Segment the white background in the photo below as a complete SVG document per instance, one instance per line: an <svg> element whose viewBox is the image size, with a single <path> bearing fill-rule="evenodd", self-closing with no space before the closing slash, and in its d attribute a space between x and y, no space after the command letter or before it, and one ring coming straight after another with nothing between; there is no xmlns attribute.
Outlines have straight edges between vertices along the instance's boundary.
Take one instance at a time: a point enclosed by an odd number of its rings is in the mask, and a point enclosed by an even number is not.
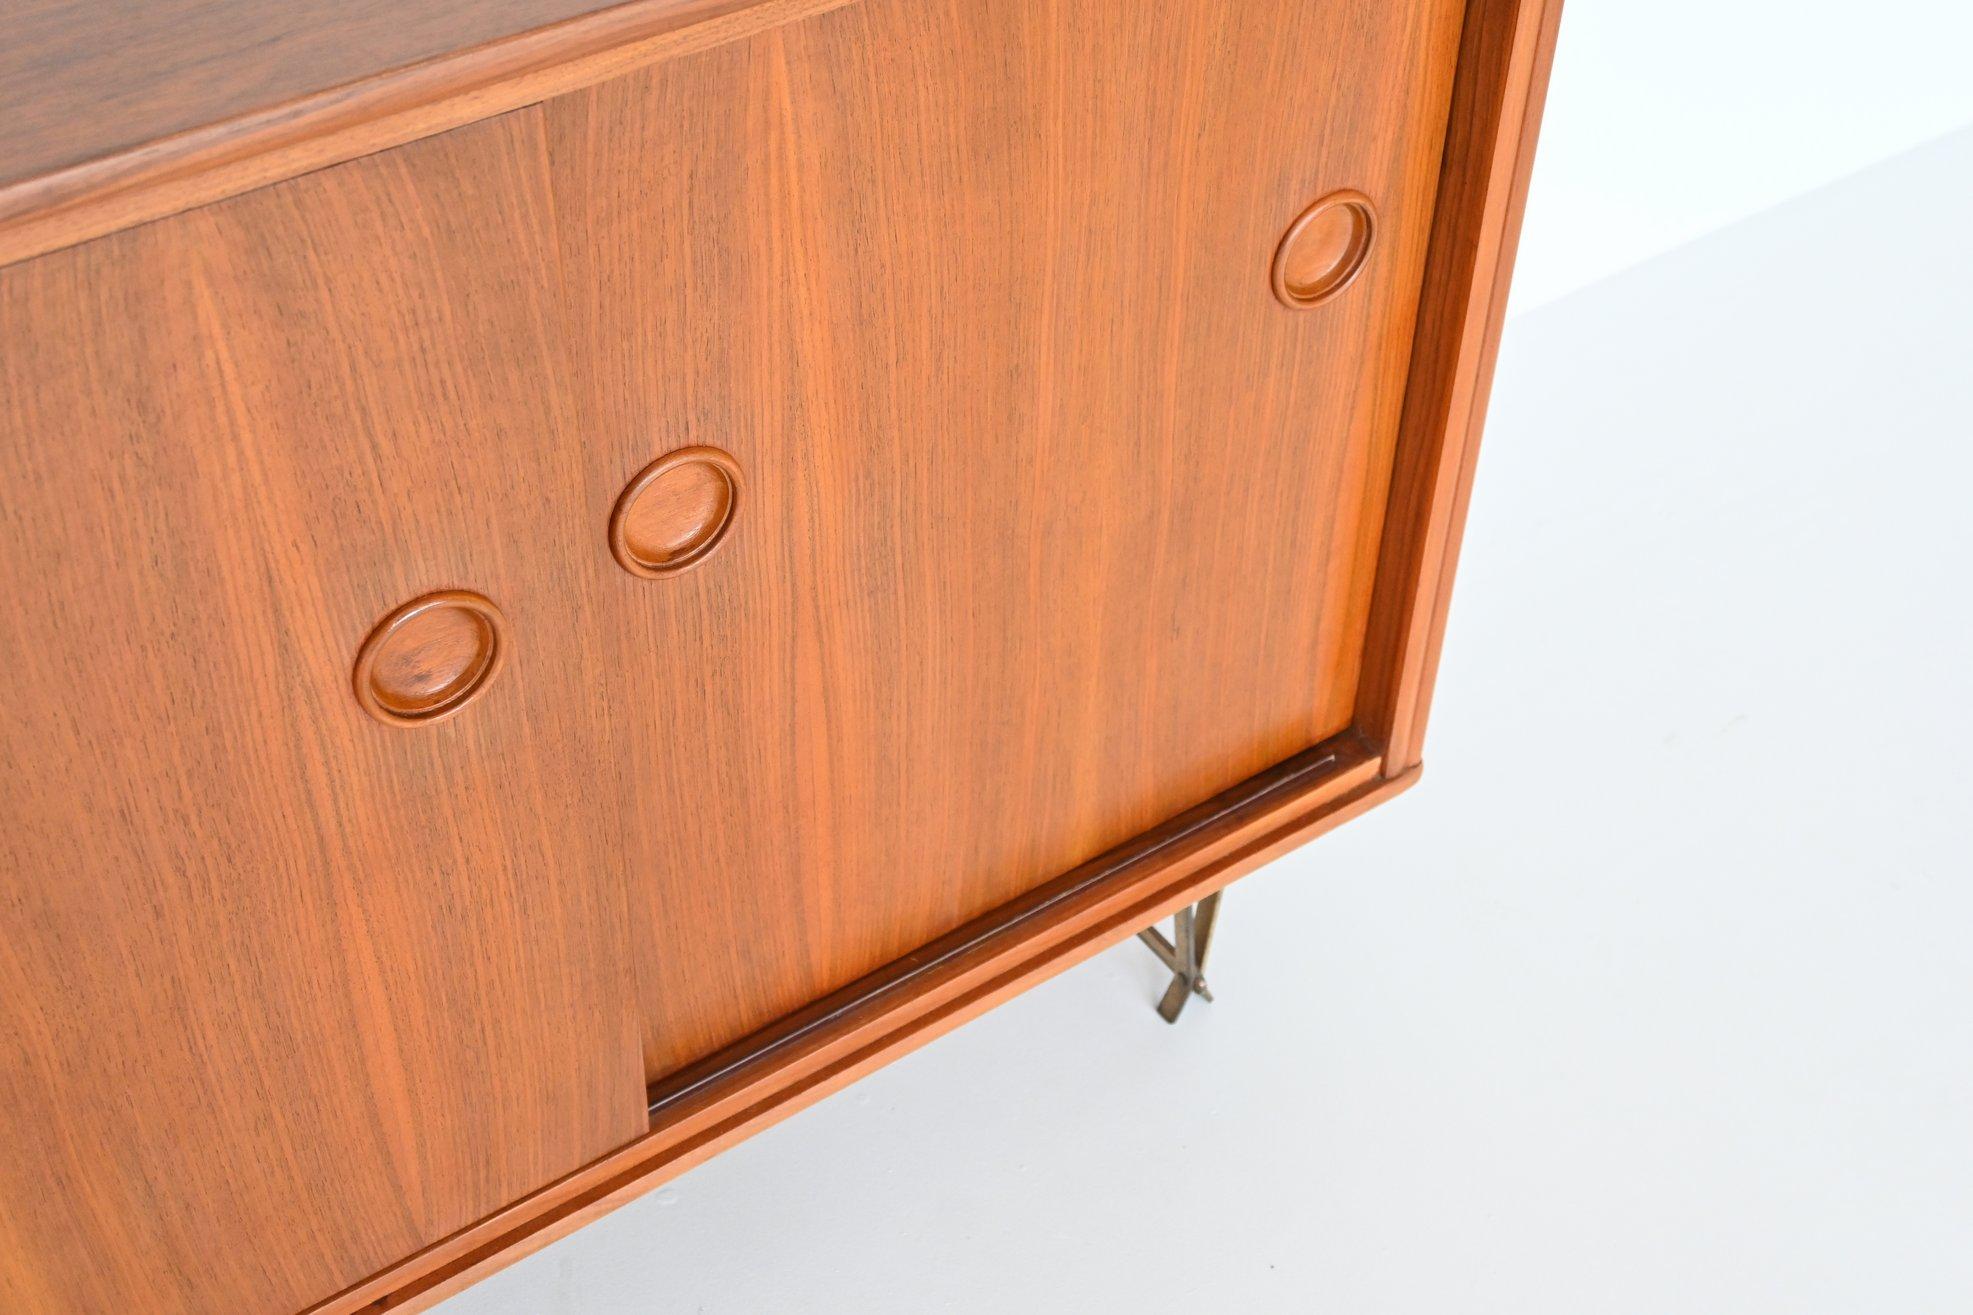
<svg viewBox="0 0 1973 1315"><path fill-rule="evenodd" d="M1120 946L452 1300L444 1315L628 1315L647 1312L1392 1312L1407 1315L1830 1315L1973 1311L1973 610L1973 128L1973 19L1959 6L1571 2L1448 640L1423 784L1406 796L1243 881L1228 894L1211 975L1219 998L1168 1029L1150 1009L1163 983L1147 951Z"/></svg>
<svg viewBox="0 0 1973 1315"><path fill-rule="evenodd" d="M1567 0L1516 278L1514 307L1523 311L1973 121L1973 4L1965 0Z"/></svg>

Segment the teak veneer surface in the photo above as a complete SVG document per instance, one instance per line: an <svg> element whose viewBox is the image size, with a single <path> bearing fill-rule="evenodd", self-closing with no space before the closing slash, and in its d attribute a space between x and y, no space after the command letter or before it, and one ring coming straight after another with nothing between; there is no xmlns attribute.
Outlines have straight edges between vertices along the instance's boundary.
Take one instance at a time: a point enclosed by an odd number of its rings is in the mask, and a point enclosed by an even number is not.
<svg viewBox="0 0 1973 1315"><path fill-rule="evenodd" d="M31 83L70 68L117 86L94 107L6 79L29 118L0 116L0 649L11 657L0 721L0 1036L0 1309L270 1312L414 1309L1412 781L1556 11L1542 0L1208 0L1091 6L1036 0L642 0L605 10L517 5L245 6L32 5L9 55ZM153 34L120 52L71 30L85 10ZM1350 208L1304 252L1282 238L1325 197ZM1363 267L1324 283L1329 248Z"/></svg>
<svg viewBox="0 0 1973 1315"><path fill-rule="evenodd" d="M558 370L560 300L542 121L526 112L0 271L0 639L8 685L1 703L0 946L0 1311L293 1312L617 1146L646 1128L625 896L629 871L619 742L589 708L611 661L593 612L614 581L596 567L588 475ZM378 725L350 694L351 661L375 621L404 599L453 585L496 598L517 640L505 669L474 707L429 728Z"/></svg>
<svg viewBox="0 0 1973 1315"><path fill-rule="evenodd" d="M1350 724L1461 13L1454 0L1396 6L1377 0L1201 0L1159 5L1060 5L1043 0L869 0L543 105L572 308L570 368L599 503L659 451L717 444L745 471L748 500L719 555L675 581L624 584L604 632L621 656L604 691L645 801L632 819L632 900L647 1067L655 1080ZM1350 293L1307 313L1274 300L1269 269L1282 232L1313 199L1347 186L1376 199L1378 242Z"/></svg>

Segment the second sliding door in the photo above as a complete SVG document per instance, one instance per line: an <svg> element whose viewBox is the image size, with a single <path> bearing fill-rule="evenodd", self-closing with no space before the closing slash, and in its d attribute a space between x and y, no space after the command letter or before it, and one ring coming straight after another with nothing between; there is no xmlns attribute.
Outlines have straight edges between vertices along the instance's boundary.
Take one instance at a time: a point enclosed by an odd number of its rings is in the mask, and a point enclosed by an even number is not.
<svg viewBox="0 0 1973 1315"><path fill-rule="evenodd" d="M652 562L692 556L703 530L731 511L725 535L688 570L618 574L600 617L628 798L632 930L647 1077L670 1073L1349 724L1463 6L1455 0L1174 0L1158 4L868 0L545 104L592 507L607 509L647 462L683 448L717 449L663 477L630 531ZM1342 198L1309 225L1278 270L1282 238L1314 202Z"/></svg>

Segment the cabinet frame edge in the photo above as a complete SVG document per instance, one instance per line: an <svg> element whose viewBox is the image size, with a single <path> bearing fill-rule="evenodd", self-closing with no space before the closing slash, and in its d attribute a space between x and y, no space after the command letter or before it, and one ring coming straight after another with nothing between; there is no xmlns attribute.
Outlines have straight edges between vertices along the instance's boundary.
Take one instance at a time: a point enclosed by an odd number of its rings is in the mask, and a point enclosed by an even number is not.
<svg viewBox="0 0 1973 1315"><path fill-rule="evenodd" d="M1469 0L1461 37L1443 156L1364 648L1353 724L1368 738L1384 746L1388 773L1399 774L1418 767L1501 332L1563 0Z"/></svg>
<svg viewBox="0 0 1973 1315"><path fill-rule="evenodd" d="M1417 771L1387 778L1372 747L1348 731L1236 787L1041 888L1039 898L1094 871L1098 879L1084 882L1084 895L1010 928L1006 936L963 929L947 939L975 940L941 974L784 1047L759 1063L742 1062L682 1102L663 1101L650 1133L307 1311L303 1315L380 1315L428 1308L994 1007L1083 961L1411 786ZM846 1002L877 995L868 979L839 992ZM987 925L1020 914L1011 904L980 921Z"/></svg>

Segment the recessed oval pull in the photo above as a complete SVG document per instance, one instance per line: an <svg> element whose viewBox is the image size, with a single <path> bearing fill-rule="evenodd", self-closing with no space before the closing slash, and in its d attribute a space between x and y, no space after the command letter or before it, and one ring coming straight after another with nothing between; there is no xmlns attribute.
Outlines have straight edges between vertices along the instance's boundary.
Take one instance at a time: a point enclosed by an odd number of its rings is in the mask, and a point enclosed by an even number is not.
<svg viewBox="0 0 1973 1315"><path fill-rule="evenodd" d="M1309 309L1335 297L1352 283L1365 265L1375 235L1375 214L1368 197L1351 189L1329 193L1306 209L1289 228L1278 247L1272 269L1272 282L1277 299L1292 309Z"/></svg>
<svg viewBox="0 0 1973 1315"><path fill-rule="evenodd" d="M705 560L723 541L738 509L741 485L738 465L730 455L714 447L696 446L670 452L645 467L624 489L613 510L608 531L612 552L624 569L643 578L663 578L686 570Z"/></svg>
<svg viewBox="0 0 1973 1315"><path fill-rule="evenodd" d="M376 625L360 649L354 669L354 688L359 704L377 720L394 725L423 725L453 715L485 690L504 663L507 644L504 618L492 601L472 591L450 590L425 595L399 606Z"/></svg>

